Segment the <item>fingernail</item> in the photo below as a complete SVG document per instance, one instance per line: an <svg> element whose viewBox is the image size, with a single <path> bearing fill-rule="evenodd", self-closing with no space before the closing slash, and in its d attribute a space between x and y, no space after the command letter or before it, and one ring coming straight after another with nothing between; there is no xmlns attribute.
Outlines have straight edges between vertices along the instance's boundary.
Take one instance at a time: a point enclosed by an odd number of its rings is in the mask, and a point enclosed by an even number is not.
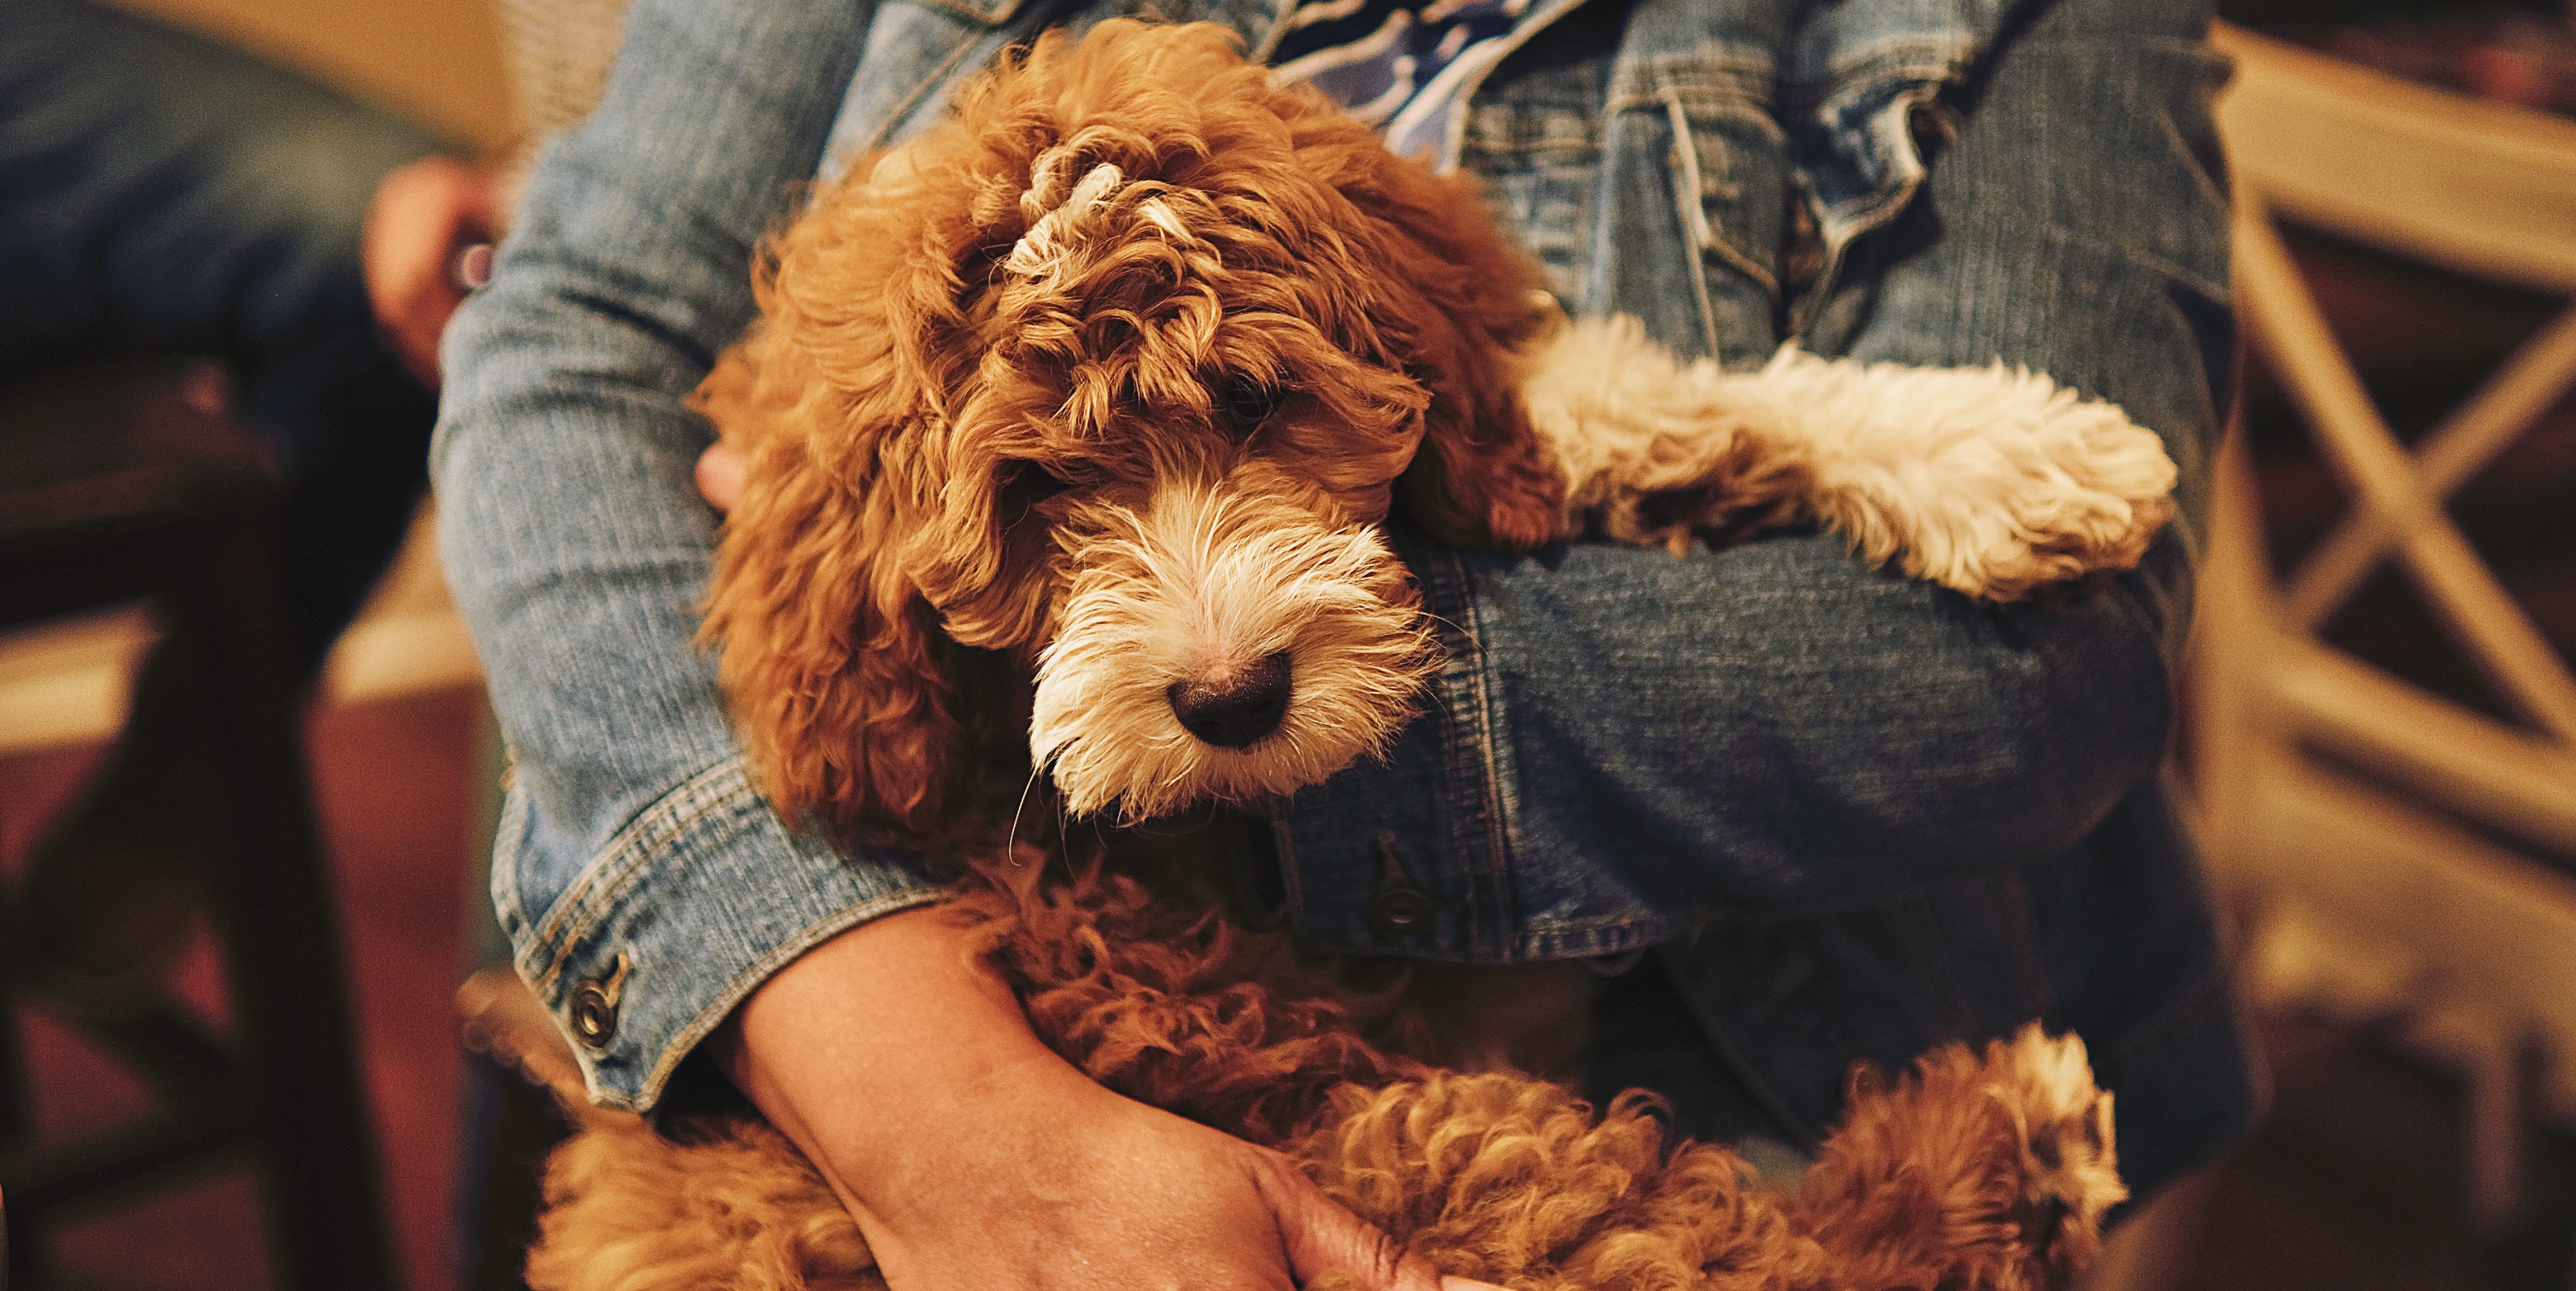
<svg viewBox="0 0 2576 1291"><path fill-rule="evenodd" d="M485 285L491 277L493 262L493 247L488 243L475 243L464 248L457 254L451 272L452 279L460 289L470 291Z"/></svg>
<svg viewBox="0 0 2576 1291"><path fill-rule="evenodd" d="M1440 1280L1442 1291L1509 1291L1509 1289L1498 1285L1451 1275L1443 1275Z"/></svg>

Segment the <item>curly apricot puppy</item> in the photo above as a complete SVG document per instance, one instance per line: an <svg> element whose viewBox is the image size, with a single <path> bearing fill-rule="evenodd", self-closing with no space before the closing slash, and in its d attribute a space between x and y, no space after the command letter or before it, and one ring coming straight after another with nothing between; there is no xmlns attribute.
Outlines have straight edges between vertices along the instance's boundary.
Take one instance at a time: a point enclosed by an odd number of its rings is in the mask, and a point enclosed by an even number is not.
<svg viewBox="0 0 2576 1291"><path fill-rule="evenodd" d="M1868 558L1995 600L2136 559L2168 514L2174 469L2154 434L2029 374L1863 367L1786 351L1757 373L1676 362L1624 319L1558 325L1530 261L1505 241L1470 183L1401 159L1311 89L1275 87L1215 29L1105 24L1078 46L1052 39L963 89L948 121L856 168L769 248L757 280L764 319L706 383L703 406L749 459L743 496L728 522L705 627L765 791L790 820L812 816L842 838L952 844L1008 820L1035 760L1073 813L1136 821L1204 800L1255 800L1312 783L1378 747L1408 716L1432 655L1400 567L1376 530L1398 498L1432 535L1454 544L1526 549L1582 528L1641 543L1811 519L1835 525Z"/></svg>
<svg viewBox="0 0 2576 1291"><path fill-rule="evenodd" d="M1533 268L1504 242L1470 186L1394 160L1368 131L1311 93L1276 90L1214 30L1106 24L1078 49L1052 39L962 91L949 121L854 172L777 241L759 279L763 322L709 383L707 411L749 451L746 490L729 520L706 628L772 802L854 839L946 840L1008 818L1037 750L1071 810L1147 818L1203 798L1250 799L1313 782L1376 747L1406 719L1431 654L1399 565L1376 531L1401 489L1421 522L1454 542L1526 548L1558 533L1562 490L1513 398L1513 354L1536 333Z"/></svg>
<svg viewBox="0 0 2576 1291"><path fill-rule="evenodd" d="M2112 1143L2112 1098L2093 1085L2080 1039L2048 1039L2035 1025L1976 1054L1956 1044L1926 1057L1895 1083L1856 1073L1844 1123L1793 1192L1768 1191L1726 1147L1669 1141L1649 1095L1627 1094L1599 1113L1558 1084L1506 1071L1458 1072L1418 1060L1427 1032L1399 983L1363 992L1301 959L1283 934L1246 932L1220 915L1198 875L1161 871L1148 882L1023 844L1019 866L992 866L952 904L1020 995L1035 1031L1104 1086L1288 1153L1336 1200L1445 1272L1529 1291L2022 1291L2067 1285L2098 1253L2102 1217L2125 1196ZM527 1273L537 1291L770 1291L884 1287L854 1220L787 1139L754 1118L688 1126L665 1138L635 1115L573 1108L585 1127L549 1164L546 1213Z"/></svg>
<svg viewBox="0 0 2576 1291"><path fill-rule="evenodd" d="M749 463L724 539L705 625L751 756L777 809L845 840L908 844L961 875L956 902L1049 1044L1115 1090L1289 1152L1334 1196L1447 1271L1525 1288L2032 1288L2059 1281L2088 1255L2119 1186L2107 1117L2077 1041L2038 1035L1932 1055L1894 1086L1857 1085L1849 1124L1796 1195L1762 1193L1722 1147L1669 1143L1642 1096L1595 1113L1557 1085L1514 1073L1446 1071L1402 983L1363 990L1224 919L1203 870L1124 851L1119 830L1067 832L1064 819L1127 823L1299 789L1374 751L1409 718L1437 652L1380 525L1398 505L1443 541L1521 550L1579 531L1645 543L1796 520L1832 524L1867 558L1991 599L2133 561L2168 513L2173 472L2153 434L2028 374L1859 368L1786 352L1753 374L1676 361L1619 320L1564 323L1465 180L1433 176L1308 90L1275 86L1215 29L1105 23L1077 43L1050 36L962 90L946 123L861 165L767 247L756 279L764 318L701 390L704 407ZM631 1120L600 1117L556 1159L531 1283L546 1288L872 1286L865 1243L791 1147L756 1122L690 1128L667 1140Z"/></svg>

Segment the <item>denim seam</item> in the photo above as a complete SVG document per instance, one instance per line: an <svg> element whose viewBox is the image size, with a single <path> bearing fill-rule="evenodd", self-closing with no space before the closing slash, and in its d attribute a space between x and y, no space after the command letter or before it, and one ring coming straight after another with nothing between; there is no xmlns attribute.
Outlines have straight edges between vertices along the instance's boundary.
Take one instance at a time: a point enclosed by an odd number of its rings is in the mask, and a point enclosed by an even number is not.
<svg viewBox="0 0 2576 1291"><path fill-rule="evenodd" d="M1816 223L1825 249L1825 260L1805 293L1791 335L1802 338L1838 285L1851 246L1860 239L1892 222L1915 200L1930 171L1911 135L1899 130L1895 157L1898 169L1896 183L1878 187L1850 201L1820 210ZM1880 120L1892 113L1907 113L1936 100L1943 84L1936 80L1913 86L1888 103L1863 129L1864 138L1876 134Z"/></svg>
<svg viewBox="0 0 2576 1291"><path fill-rule="evenodd" d="M1477 898L1480 850L1469 825L1490 811L1473 784L1477 771L1486 764L1478 749L1484 744L1482 697L1483 650L1475 603L1463 565L1455 553L1436 549L1414 564L1421 581L1424 606L1450 612L1433 616L1459 638L1434 681L1437 708L1441 717L1439 803L1446 827L1442 832L1447 858L1442 872L1456 875L1462 884L1464 941L1461 952L1472 957L1479 942Z"/></svg>
<svg viewBox="0 0 2576 1291"><path fill-rule="evenodd" d="M749 965L727 983L705 1008L665 1042L661 1054L624 1110L650 1110L679 1063L753 991L787 964L823 942L863 923L901 911L947 900L953 895L947 887L924 886L903 889L847 908L814 923ZM625 1096L593 1086L593 1100L615 1107Z"/></svg>
<svg viewBox="0 0 2576 1291"><path fill-rule="evenodd" d="M1516 913L1512 908L1516 885L1510 882L1513 832L1511 803L1505 791L1504 770L1510 762L1495 734L1502 719L1496 688L1490 683L1491 660L1482 647L1481 621L1464 565L1452 561L1459 578L1470 632L1477 644L1469 673L1475 717L1472 751L1482 776L1477 787L1483 830L1484 865L1468 867L1470 912L1480 904L1490 904L1491 929L1470 929L1470 951L1491 932L1498 932L1501 944L1509 945ZM1481 902L1475 889L1478 877L1490 877L1494 893Z"/></svg>
<svg viewBox="0 0 2576 1291"><path fill-rule="evenodd" d="M1684 923L1666 915L1616 916L1595 921L1535 922L1524 925L1511 943L1513 962L1594 957L1650 948L1683 935Z"/></svg>
<svg viewBox="0 0 2576 1291"><path fill-rule="evenodd" d="M555 904L531 945L551 949L551 958L542 973L530 973L532 984L542 993L554 982L577 945L605 918L619 896L647 871L658 857L673 851L699 823L747 798L757 800L748 778L743 757L738 752L685 779L613 836Z"/></svg>
<svg viewBox="0 0 2576 1291"><path fill-rule="evenodd" d="M1305 924L1307 914L1299 859L1287 806L1288 798L1275 799L1270 816L1270 828L1276 849L1291 928Z"/></svg>
<svg viewBox="0 0 2576 1291"><path fill-rule="evenodd" d="M1466 127L1474 106L1474 100L1491 73L1532 38L1581 6L1584 0L1545 0L1546 6L1538 14L1522 19L1511 32L1501 38L1505 42L1470 79L1457 87L1455 97L1457 107L1451 111L1438 156L1437 170L1444 174L1457 172L1463 154Z"/></svg>
<svg viewBox="0 0 2576 1291"><path fill-rule="evenodd" d="M1603 106L1606 112L1658 106L1669 97L1679 97L1690 110L1738 115L1746 122L1764 125L1775 138L1783 135L1769 111L1777 70L1776 59L1767 51L1751 46L1717 43L1685 56L1664 56L1623 62L1613 70Z"/></svg>
<svg viewBox="0 0 2576 1291"><path fill-rule="evenodd" d="M1801 110L1828 117L1848 102L1861 98L1891 82L1912 80L1945 83L1958 79L1983 53L1974 41L1907 34L1869 43L1848 56L1834 59L1817 80L1782 83L1780 97L1784 117Z"/></svg>
<svg viewBox="0 0 2576 1291"><path fill-rule="evenodd" d="M1017 13L1020 7L1020 0L992 0L980 5L970 0L915 0L915 2L951 13L989 28L1009 22Z"/></svg>
<svg viewBox="0 0 2576 1291"><path fill-rule="evenodd" d="M1599 145L1597 141L1570 142L1561 140L1537 140L1533 141L1479 141L1468 145L1462 157L1489 154L1506 154L1532 156L1549 152L1567 153L1587 157L1598 155ZM1568 168L1575 169L1589 169L1578 165Z"/></svg>
<svg viewBox="0 0 2576 1291"><path fill-rule="evenodd" d="M514 936L526 931L530 925L517 882L517 870L530 810L525 789L514 784L504 791L502 810L495 828L495 841L489 864L489 886L497 917L503 928ZM505 776L504 780L516 780L513 776Z"/></svg>
<svg viewBox="0 0 2576 1291"><path fill-rule="evenodd" d="M923 100L949 81L959 63L978 46L993 37L1004 20L996 19L982 29L968 32L947 55L938 61L924 79L889 112L875 130L854 153L854 159L886 146L888 137L912 116ZM981 21L937 0L931 0L937 7L966 16L972 21Z"/></svg>
<svg viewBox="0 0 2576 1291"><path fill-rule="evenodd" d="M2214 300L2225 302L2232 298L2232 285L2211 279L2183 264L2132 244L2095 235L2052 222L2039 225L2034 231L2035 235L2057 239L2067 245L2117 255L2183 283Z"/></svg>
<svg viewBox="0 0 2576 1291"><path fill-rule="evenodd" d="M1696 119L1707 122L1723 122L1753 127L1767 142L1785 145L1787 135L1762 100L1751 98L1732 98L1694 101L1691 94L1677 87L1668 87L1656 93L1617 96L1605 103L1604 114L1633 111L1665 111L1670 103L1679 101L1684 111Z"/></svg>

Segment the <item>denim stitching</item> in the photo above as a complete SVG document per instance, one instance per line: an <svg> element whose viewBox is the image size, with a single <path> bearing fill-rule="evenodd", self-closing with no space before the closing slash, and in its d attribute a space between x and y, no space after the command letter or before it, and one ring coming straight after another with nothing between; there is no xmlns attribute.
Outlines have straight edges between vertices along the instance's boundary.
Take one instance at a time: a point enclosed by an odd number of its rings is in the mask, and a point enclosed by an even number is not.
<svg viewBox="0 0 2576 1291"><path fill-rule="evenodd" d="M737 753L687 779L614 835L554 906L531 944L554 947L551 961L533 981L540 993L551 986L578 944L588 938L620 894L691 829L735 799L754 796L742 756Z"/></svg>
<svg viewBox="0 0 2576 1291"><path fill-rule="evenodd" d="M1685 244L1692 256L1687 272L1703 328L1705 350L1713 356L1720 352L1721 337L1707 276L1707 257L1720 243L1706 214L1707 185L1701 170L1698 144L1678 97L1667 90L1663 100L1671 132L1667 166L1671 169L1676 210Z"/></svg>
<svg viewBox="0 0 2576 1291"><path fill-rule="evenodd" d="M609 1090L608 1097L621 1101L603 1105L621 1106L628 1110L651 1109L677 1065L741 1003L750 993L788 963L827 940L862 923L904 910L948 900L951 894L945 887L921 887L901 890L842 910L809 926L738 973L703 1011L672 1035L632 1099Z"/></svg>

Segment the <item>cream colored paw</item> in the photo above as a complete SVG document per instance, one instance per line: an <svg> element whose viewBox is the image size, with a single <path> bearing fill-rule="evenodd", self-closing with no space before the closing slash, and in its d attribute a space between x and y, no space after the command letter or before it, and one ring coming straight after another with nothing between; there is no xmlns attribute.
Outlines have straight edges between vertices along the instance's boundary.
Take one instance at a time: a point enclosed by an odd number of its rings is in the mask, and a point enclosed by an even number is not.
<svg viewBox="0 0 2576 1291"><path fill-rule="evenodd" d="M1813 519L1814 481L1806 461L1807 445L1780 432L1778 410L1738 393L1747 376L1727 372L1707 358L1685 363L1646 336L1636 318L1618 316L1576 320L1554 331L1525 360L1521 394L1535 434L1554 459L1564 479L1564 532L1641 545L1681 547L1701 533L1739 534Z"/></svg>
<svg viewBox="0 0 2576 1291"><path fill-rule="evenodd" d="M1826 361L1785 349L1744 393L1779 403L1813 441L1819 513L1866 558L1987 601L2012 601L2046 585L2133 567L2170 516L2177 470L2158 436L2109 403L2085 400L2041 375L1997 364L1983 369L1939 369Z"/></svg>
<svg viewBox="0 0 2576 1291"><path fill-rule="evenodd" d="M1730 373L1706 359L1683 364L1623 317L1574 321L1531 352L1522 392L1535 431L1557 460L1566 482L1567 530L1643 544L1678 544L1695 532L1739 533L1816 519L1842 534L1864 558L1989 601L2014 601L2045 585L2133 567L2170 516L2176 469L2158 437L2106 402L2084 400L2039 374L2003 367L1938 369L1820 359L1789 345L1758 372Z"/></svg>
<svg viewBox="0 0 2576 1291"><path fill-rule="evenodd" d="M2037 1209L2058 1211L2060 1229L2091 1239L2108 1210L2129 1195L2118 1171L2112 1094L2096 1086L2082 1039L2073 1034L2049 1038L2036 1023L2024 1028L2011 1042L2000 1088L1991 1091L2004 1100L2022 1129L2027 1200Z"/></svg>

